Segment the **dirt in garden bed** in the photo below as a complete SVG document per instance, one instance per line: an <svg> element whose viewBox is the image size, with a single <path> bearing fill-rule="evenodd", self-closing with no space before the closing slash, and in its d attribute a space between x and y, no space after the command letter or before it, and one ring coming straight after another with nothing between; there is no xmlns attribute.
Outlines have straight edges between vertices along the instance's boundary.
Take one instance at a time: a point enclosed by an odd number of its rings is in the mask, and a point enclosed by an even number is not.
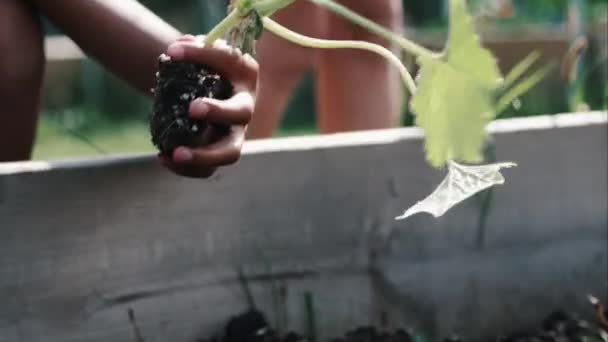
<svg viewBox="0 0 608 342"><path fill-rule="evenodd" d="M518 332L505 336L500 336L489 341L497 342L608 342L608 313L596 300L592 299L597 316L597 322L591 322L580 319L575 315L562 311L557 311L550 314L533 331ZM226 325L224 336L205 340L201 339L196 342L304 342L313 340L293 332L280 336L270 327L263 313L255 310L251 310L243 314L232 318ZM341 336L326 341L329 342L408 342L421 341L415 331L400 329L393 331L385 331L372 327L360 327ZM466 338L455 335L444 339L445 342L467 342Z"/></svg>

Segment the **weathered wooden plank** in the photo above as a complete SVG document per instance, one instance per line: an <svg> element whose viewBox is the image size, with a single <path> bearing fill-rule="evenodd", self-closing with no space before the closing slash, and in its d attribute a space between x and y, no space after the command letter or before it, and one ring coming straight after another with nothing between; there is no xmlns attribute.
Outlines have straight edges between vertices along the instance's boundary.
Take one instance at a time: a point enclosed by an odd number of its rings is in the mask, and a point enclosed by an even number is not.
<svg viewBox="0 0 608 342"><path fill-rule="evenodd" d="M606 276L606 215L606 113L549 117L499 122L493 125L500 160L516 160L521 166L507 172L508 185L497 189L482 250L478 249L478 206L471 200L439 220L420 215L402 223L392 218L432 190L442 174L425 166L420 131L409 129L248 143L243 161L208 181L181 179L159 168L150 156L79 162L13 164L0 166L0 341L134 341L126 310L133 307L146 341L192 341L215 330L223 319L247 305L235 276L239 265L251 279L257 303L275 316L274 287L287 287L282 307L289 327L302 329L305 314L301 297L310 290L316 298L320 328L324 334L334 334L350 326L385 318L392 324L415 315L422 318L418 324L442 332L456 328L482 336L515 316L514 310L524 303L536 309L521 309L513 325L538 317L543 307L582 302L589 291L601 294ZM449 310L439 304L448 301Z"/></svg>

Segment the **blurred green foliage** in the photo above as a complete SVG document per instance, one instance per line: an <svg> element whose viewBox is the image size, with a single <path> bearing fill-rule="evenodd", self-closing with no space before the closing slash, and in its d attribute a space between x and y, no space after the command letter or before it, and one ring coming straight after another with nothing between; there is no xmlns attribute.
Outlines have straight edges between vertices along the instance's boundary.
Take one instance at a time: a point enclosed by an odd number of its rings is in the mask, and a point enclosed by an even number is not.
<svg viewBox="0 0 608 342"><path fill-rule="evenodd" d="M77 132L101 139L109 150L117 148L106 136L113 132L122 137L130 133L140 135L133 144L136 151L149 148L145 123L151 107L150 98L131 89L123 82L107 72L94 61L86 60L83 64L81 82L72 89L78 96L69 109L47 108L47 114L42 121L38 146L49 146L38 150L37 156L57 155L50 142L53 136ZM226 0L183 0L179 2L164 0L140 0L143 4L183 32L202 33L207 31L224 16ZM279 135L315 132L315 98L314 75L307 75L290 103ZM606 108L608 100L608 88L606 84L606 50L593 44L585 57L584 86L582 96L592 109ZM561 24L566 20L568 0L513 0L517 14L515 18L502 21L500 25L519 25L523 23L543 23L547 25ZM565 95L556 97L556 93L563 92L563 87L550 86L546 83L520 99L520 106L510 108L504 116L521 116L561 112L569 110ZM444 0L404 0L406 25L436 29L445 27L447 19ZM608 15L608 0L586 0L586 20L605 20ZM64 126L66 117L80 116L80 123L66 131ZM61 146L66 147L83 142L72 135L70 139L62 140ZM43 21L46 34L56 34L61 32L48 22ZM403 125L412 125L413 117L404 106ZM473 6L482 1L493 0L469 0ZM79 147L91 153L91 146ZM124 130L119 127L131 127Z"/></svg>
<svg viewBox="0 0 608 342"><path fill-rule="evenodd" d="M517 13L516 17L508 21L516 23L560 23L564 21L567 15L567 8L570 0L513 0L513 4ZM404 0L403 4L406 14L406 20L410 25L431 27L444 26L447 19L445 11L446 9L444 0L428 0L424 1L414 0ZM608 0L585 0L586 4L586 11L584 14L587 20L591 20L605 18L607 14ZM467 0L473 9L495 0Z"/></svg>

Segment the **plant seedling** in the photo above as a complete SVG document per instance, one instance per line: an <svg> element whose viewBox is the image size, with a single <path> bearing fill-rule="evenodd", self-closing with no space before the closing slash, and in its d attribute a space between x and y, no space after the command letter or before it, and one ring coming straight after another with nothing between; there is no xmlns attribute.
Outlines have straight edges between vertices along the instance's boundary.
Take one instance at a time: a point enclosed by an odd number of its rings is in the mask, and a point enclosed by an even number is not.
<svg viewBox="0 0 608 342"><path fill-rule="evenodd" d="M399 218L424 211L439 217L453 206L480 191L504 182L500 169L515 166L512 162L469 167L458 163L480 164L486 137L485 126L543 76L546 70L534 74L531 79L514 84L536 59L533 55L514 68L510 75L503 79L493 55L481 45L465 0L450 0L449 38L443 52L435 52L393 32L331 0L308 0L329 10L397 45L404 51L416 57L421 72L416 81L397 56L383 46L361 41L316 39L299 34L280 25L268 16L297 0L231 0L227 16L205 36L204 45L211 46L218 38L225 37L230 45L241 49L243 53L255 54L255 43L264 29L293 43L306 47L324 49L362 49L378 54L394 65L399 72L406 88L411 94L411 106L416 116L416 124L425 131L425 146L427 160L431 166L438 168L448 166L448 176L435 192ZM196 146L205 143L203 130L208 126L203 122L194 122L187 117L189 102L199 96L223 98L231 96L231 87L221 76L204 66L172 62L161 57L151 128L154 144L166 155L179 145Z"/></svg>

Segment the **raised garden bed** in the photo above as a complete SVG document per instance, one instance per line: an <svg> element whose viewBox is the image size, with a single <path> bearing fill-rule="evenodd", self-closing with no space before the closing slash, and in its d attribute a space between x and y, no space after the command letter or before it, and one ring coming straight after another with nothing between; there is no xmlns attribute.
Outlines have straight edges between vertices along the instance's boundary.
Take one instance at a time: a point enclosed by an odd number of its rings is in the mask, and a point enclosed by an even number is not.
<svg viewBox="0 0 608 342"><path fill-rule="evenodd" d="M340 336L357 327L369 325L392 332L406 325L427 334L428 340L439 340L457 331L468 341L487 341L515 331L534 329L551 313L561 308L591 322L596 318L586 296L593 293L606 303L607 266L607 113L601 112L498 121L492 125L499 160L515 160L520 167L506 171L507 185L496 189L485 227L479 226L480 206L476 200L467 201L439 220L423 215L399 223L392 219L431 191L443 175L425 166L420 130L406 129L254 142L247 145L244 160L208 181L183 179L164 171L151 156L50 163L38 162L0 165L0 341L57 342L137 341L128 313L131 309L145 341L191 342L215 335L231 316L249 307L236 271L242 270L257 306L267 314L269 322L279 331L307 332L312 300L318 341Z"/></svg>

